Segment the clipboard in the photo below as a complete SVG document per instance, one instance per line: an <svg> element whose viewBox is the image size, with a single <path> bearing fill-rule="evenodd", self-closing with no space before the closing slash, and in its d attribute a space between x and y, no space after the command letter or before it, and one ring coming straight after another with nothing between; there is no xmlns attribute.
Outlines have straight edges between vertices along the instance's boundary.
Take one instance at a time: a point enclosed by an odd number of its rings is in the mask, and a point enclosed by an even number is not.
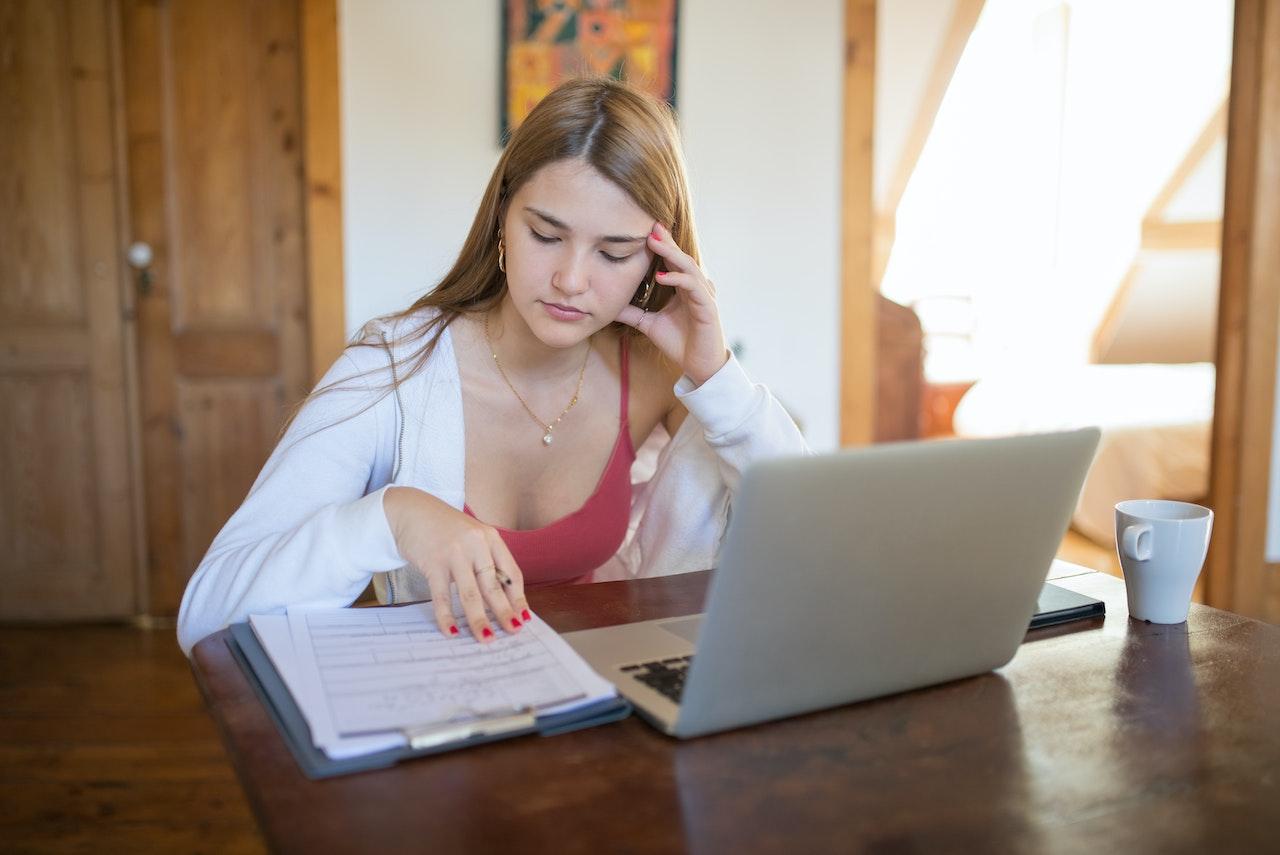
<svg viewBox="0 0 1280 855"><path fill-rule="evenodd" d="M308 779L315 780L391 767L404 760L456 750L508 738L536 733L542 736L551 736L621 720L630 714L631 706L621 695L567 712L535 716L531 713L518 713L427 727L405 733L410 744L349 758L332 759L313 744L309 726L285 684L247 622L230 625L227 641L230 651L272 719L303 773Z"/></svg>

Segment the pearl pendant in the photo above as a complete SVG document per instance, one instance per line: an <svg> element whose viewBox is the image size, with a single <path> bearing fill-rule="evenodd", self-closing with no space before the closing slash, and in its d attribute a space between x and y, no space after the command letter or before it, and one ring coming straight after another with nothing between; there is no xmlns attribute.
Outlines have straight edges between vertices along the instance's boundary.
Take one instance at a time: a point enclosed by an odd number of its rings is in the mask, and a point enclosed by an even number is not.
<svg viewBox="0 0 1280 855"><path fill-rule="evenodd" d="M542 441L545 446L549 446L552 444L553 438L550 432L549 432L543 436Z"/></svg>

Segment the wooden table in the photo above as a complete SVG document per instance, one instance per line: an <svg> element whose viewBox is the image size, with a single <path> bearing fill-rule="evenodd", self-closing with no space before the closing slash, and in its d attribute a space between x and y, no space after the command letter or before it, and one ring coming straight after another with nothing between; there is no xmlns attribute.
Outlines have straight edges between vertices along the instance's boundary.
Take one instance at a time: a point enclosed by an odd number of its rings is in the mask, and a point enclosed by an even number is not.
<svg viewBox="0 0 1280 855"><path fill-rule="evenodd" d="M687 742L665 738L637 718L555 738L527 737L402 764L395 769L317 782L305 780L218 633L195 646L193 668L266 838L276 850L294 852L719 852L936 851L1015 852L1274 852L1280 850L1280 628L1198 605L1185 625L1159 626L1129 620L1120 580L1059 563L1057 584L1106 600L1108 617L1030 633L1013 661L998 672L933 688ZM710 574L700 574L536 591L529 596L539 614L561 631L699 611Z"/></svg>

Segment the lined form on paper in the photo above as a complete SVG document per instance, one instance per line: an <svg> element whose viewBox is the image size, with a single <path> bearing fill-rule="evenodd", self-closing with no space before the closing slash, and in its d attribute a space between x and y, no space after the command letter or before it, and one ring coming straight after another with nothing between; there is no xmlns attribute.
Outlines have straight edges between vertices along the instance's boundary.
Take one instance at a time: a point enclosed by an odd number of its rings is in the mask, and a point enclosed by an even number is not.
<svg viewBox="0 0 1280 855"><path fill-rule="evenodd" d="M502 713L528 707L541 714L567 710L615 695L612 685L598 676L554 631L536 616L514 635L500 633L495 640L483 646L471 637L465 621L459 621L460 637L445 637L437 628L429 606L419 605L358 609L290 610L289 621L314 742L327 751L351 736L406 729L432 723Z"/></svg>
<svg viewBox="0 0 1280 855"><path fill-rule="evenodd" d="M250 622L253 631L313 732L316 702L307 698L296 655L287 615L251 615ZM330 759L343 759L401 747L408 742L402 733L389 731L372 735L340 738L322 747Z"/></svg>

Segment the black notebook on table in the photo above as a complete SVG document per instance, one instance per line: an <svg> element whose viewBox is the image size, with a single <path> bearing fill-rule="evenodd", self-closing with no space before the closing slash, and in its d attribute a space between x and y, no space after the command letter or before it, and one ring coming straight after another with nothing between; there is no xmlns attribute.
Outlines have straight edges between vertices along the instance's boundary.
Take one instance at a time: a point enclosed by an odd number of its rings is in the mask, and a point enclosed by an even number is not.
<svg viewBox="0 0 1280 855"><path fill-rule="evenodd" d="M1035 629L1105 615L1105 605L1102 601L1066 589L1051 583L1045 583L1038 598L1036 610L1028 629Z"/></svg>
<svg viewBox="0 0 1280 855"><path fill-rule="evenodd" d="M304 774L312 780L390 767L403 760L534 733L544 736L550 736L620 720L630 715L631 706L623 697L617 696L566 712L538 716L526 724L521 723L439 744L417 748L407 745L341 759L331 758L313 743L310 727L285 683L250 626L246 622L229 626L228 646L254 690L266 708Z"/></svg>

